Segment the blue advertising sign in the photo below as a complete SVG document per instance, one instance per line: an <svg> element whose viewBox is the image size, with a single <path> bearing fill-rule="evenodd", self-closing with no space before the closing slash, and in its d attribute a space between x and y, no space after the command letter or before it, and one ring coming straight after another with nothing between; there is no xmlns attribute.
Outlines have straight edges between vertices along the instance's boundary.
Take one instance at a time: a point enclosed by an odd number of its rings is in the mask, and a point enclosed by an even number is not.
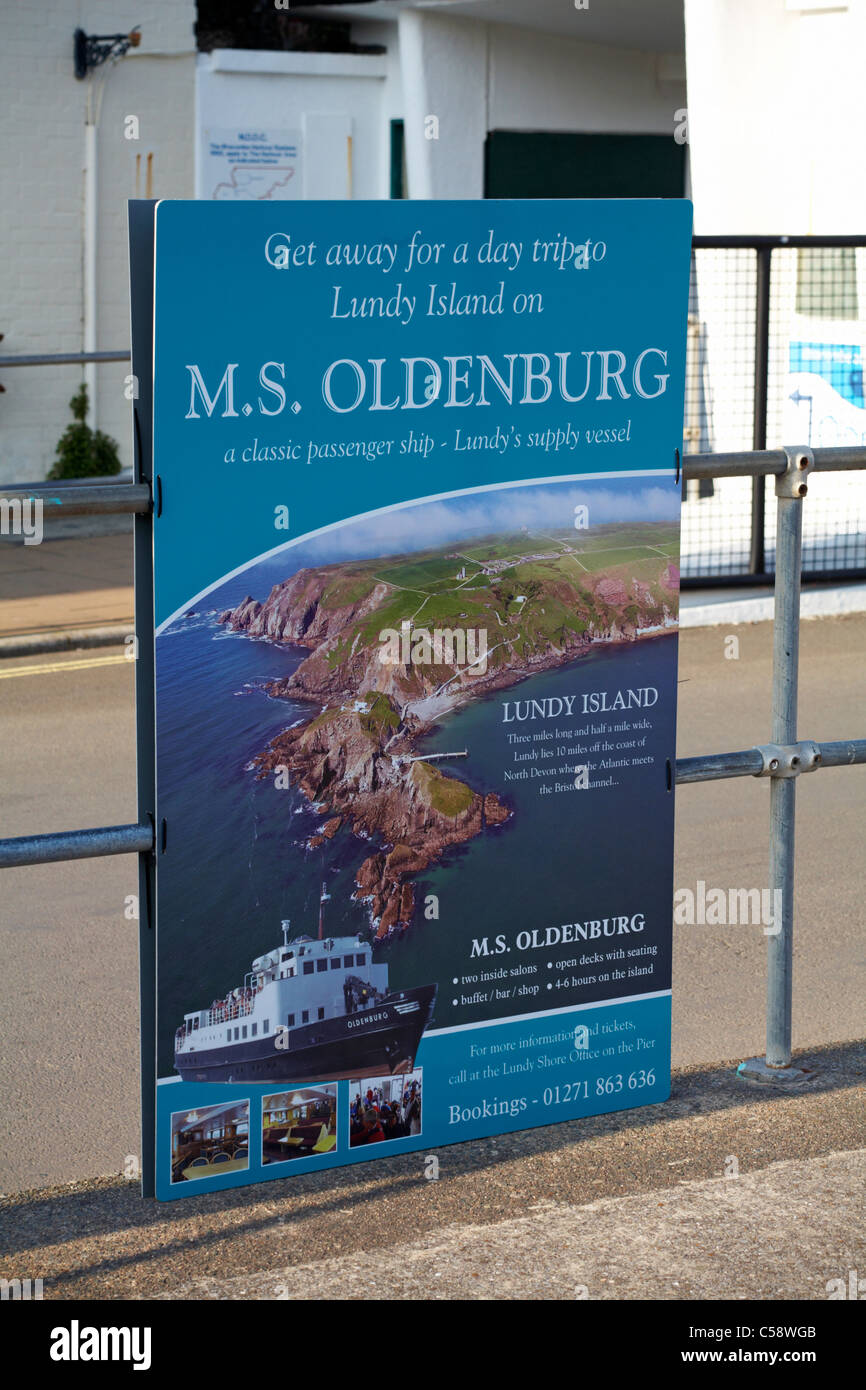
<svg viewBox="0 0 866 1390"><path fill-rule="evenodd" d="M864 396L862 345L858 342L791 340L788 351L788 371L784 417L785 437L803 439L813 446L834 447L858 445L866 439L866 400ZM840 335L852 325L840 322L830 326L829 332Z"/></svg>
<svg viewBox="0 0 866 1390"><path fill-rule="evenodd" d="M157 841L156 883L157 1001L156 1195L163 1200L664 1100L669 1095L671 939L681 442L691 206L676 201L559 201L419 203L162 202L156 207L153 418Z"/></svg>

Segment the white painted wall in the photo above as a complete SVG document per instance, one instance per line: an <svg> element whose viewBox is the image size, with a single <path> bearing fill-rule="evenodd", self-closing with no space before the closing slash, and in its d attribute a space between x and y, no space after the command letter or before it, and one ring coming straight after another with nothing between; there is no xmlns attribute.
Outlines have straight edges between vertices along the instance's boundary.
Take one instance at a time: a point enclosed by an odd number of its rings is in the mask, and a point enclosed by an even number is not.
<svg viewBox="0 0 866 1390"><path fill-rule="evenodd" d="M490 42L488 129L501 129L674 135L674 112L685 105L685 65L681 54L658 54L596 44L505 26L489 26Z"/></svg>
<svg viewBox="0 0 866 1390"><path fill-rule="evenodd" d="M141 25L142 47L107 73L98 138L98 346L103 349L129 346L126 199L145 193L143 175L136 190L135 154L152 155L154 197L186 197L193 192L193 0L40 0L39 5L7 2L0 12L0 89L3 95L3 138L0 142L0 242L5 250L0 262L0 354L82 351L82 251L85 82L76 81L73 71L73 30L78 26L97 34L122 32ZM82 377L82 367L35 367L0 371L6 394L0 395L0 483L43 478L54 457L56 443L71 418L67 405ZM119 441L123 462L131 463L130 405L122 393L127 364L97 368L98 424ZM140 140L124 139L124 118L131 113L139 116Z"/></svg>
<svg viewBox="0 0 866 1390"><path fill-rule="evenodd" d="M690 155L698 234L792 233L799 234L862 233L866 227L866 183L861 176L862 153L866 136L866 109L863 102L863 57L866 50L866 0L839 0L834 10L821 10L800 0L685 0Z"/></svg>
<svg viewBox="0 0 866 1390"><path fill-rule="evenodd" d="M483 197L484 145L487 128L488 61L488 26L471 21L409 11L400 14L399 43L404 95L404 124L409 197L415 199L466 199Z"/></svg>
<svg viewBox="0 0 866 1390"><path fill-rule="evenodd" d="M209 195L204 160L206 130L258 127L300 131L302 136L301 163L304 198L386 198L389 191L387 149L381 138L383 125L387 131L385 84L395 76L383 55L221 50L199 55L196 72L196 197ZM351 179L349 169L347 136L352 135Z"/></svg>

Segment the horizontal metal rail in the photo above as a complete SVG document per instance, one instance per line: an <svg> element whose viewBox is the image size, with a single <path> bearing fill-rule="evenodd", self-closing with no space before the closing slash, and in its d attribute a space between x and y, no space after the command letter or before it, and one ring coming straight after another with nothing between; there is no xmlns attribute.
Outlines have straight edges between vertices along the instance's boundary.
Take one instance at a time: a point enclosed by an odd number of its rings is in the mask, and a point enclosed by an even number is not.
<svg viewBox="0 0 866 1390"><path fill-rule="evenodd" d="M130 853L147 853L154 847L154 827L148 822L141 824L131 824L36 835L0 840L0 868L15 867Z"/></svg>
<svg viewBox="0 0 866 1390"><path fill-rule="evenodd" d="M126 482L90 484L62 483L12 484L0 487L0 499L42 501L44 510L56 515L117 514L142 513L151 511L152 501L149 485ZM686 455L682 461L682 473L686 480L729 476L782 475L787 468L787 457L783 449L773 451ZM845 471L866 469L866 447L842 447L813 449L814 472Z"/></svg>
<svg viewBox="0 0 866 1390"><path fill-rule="evenodd" d="M154 849L154 830L150 823L144 823L73 831L0 840L0 868L13 867L128 853L147 853ZM758 747L751 749L675 760L675 778L678 785L747 776L760 777L765 771L765 759ZM866 764L866 739L830 742L816 745L820 756L816 763L816 769Z"/></svg>
<svg viewBox="0 0 866 1390"><path fill-rule="evenodd" d="M692 236L692 245L694 250L732 249L761 250L809 248L814 249L866 246L866 238L862 235L823 235L819 237L804 235L769 234L765 235ZM132 359L129 348L107 351L51 354L47 353L0 357L0 369L7 367L48 365L60 365L124 361Z"/></svg>
<svg viewBox="0 0 866 1390"><path fill-rule="evenodd" d="M687 480L723 477L750 477L764 475L781 475L787 470L787 455L783 449L758 451L685 455L683 459L683 474ZM814 460L813 471L822 472L866 469L866 450L862 447L829 447L811 449Z"/></svg>
<svg viewBox="0 0 866 1390"><path fill-rule="evenodd" d="M150 512L152 504L149 485L126 482L90 484L47 482L38 484L13 484L0 487L0 500L41 502L44 516L67 516L142 513Z"/></svg>
<svg viewBox="0 0 866 1390"><path fill-rule="evenodd" d="M775 582L775 574L771 571L730 574L723 573L686 576L680 576L680 587L683 592L707 589L772 589ZM839 569L821 569L802 571L801 584L814 586L862 583L866 578L866 567L852 567Z"/></svg>
<svg viewBox="0 0 866 1390"><path fill-rule="evenodd" d="M675 760L675 778L677 785L706 781L712 781L744 776L759 776L763 769L763 758L758 748L680 759Z"/></svg>
<svg viewBox="0 0 866 1390"><path fill-rule="evenodd" d="M110 351L51 354L31 354L16 356L0 356L0 369L15 367L27 367L43 365L66 365L131 361L131 351L120 350Z"/></svg>
<svg viewBox="0 0 866 1390"><path fill-rule="evenodd" d="M838 767L866 763L866 739L845 741L835 741L819 745L823 767Z"/></svg>
<svg viewBox="0 0 866 1390"><path fill-rule="evenodd" d="M761 749L757 747L745 750L680 759L676 759L676 781L678 785L748 776L759 777L765 774L765 760ZM866 739L829 742L814 745L818 753L815 770L859 764L866 764Z"/></svg>
<svg viewBox="0 0 866 1390"><path fill-rule="evenodd" d="M826 247L859 247L866 246L866 237L860 234L823 235L819 236L804 234L789 235L783 234L768 234L764 235L730 235L724 236L695 235L692 240L693 249L770 249L805 248L820 250Z"/></svg>

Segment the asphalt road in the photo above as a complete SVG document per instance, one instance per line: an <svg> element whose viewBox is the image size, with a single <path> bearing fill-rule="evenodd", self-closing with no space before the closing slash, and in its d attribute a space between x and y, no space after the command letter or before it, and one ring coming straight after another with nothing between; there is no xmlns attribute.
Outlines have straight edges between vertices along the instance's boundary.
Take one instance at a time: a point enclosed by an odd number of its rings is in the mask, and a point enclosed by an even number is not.
<svg viewBox="0 0 866 1390"><path fill-rule="evenodd" d="M0 883L0 977L2 984L3 1105L0 1120L0 1187L5 1192L122 1172L127 1156L138 1154L136 923L124 917L125 899L137 889L136 862L129 856L4 871ZM2 661L0 665L0 835L15 835L135 820L133 667L113 652ZM844 768L808 775L798 785L797 938L795 956L795 1046L805 1047L864 1036L866 967L863 913L866 768ZM682 1066L762 1053L765 938L760 927L677 926L674 939L674 1064ZM746 747L768 739L772 627L762 624L736 628L740 657L727 660L724 628L689 630L681 635L679 756ZM768 789L766 781L740 780L679 788L675 886L760 888L767 883ZM801 736L827 740L862 735L866 724L863 689L866 616L805 622L801 637Z"/></svg>

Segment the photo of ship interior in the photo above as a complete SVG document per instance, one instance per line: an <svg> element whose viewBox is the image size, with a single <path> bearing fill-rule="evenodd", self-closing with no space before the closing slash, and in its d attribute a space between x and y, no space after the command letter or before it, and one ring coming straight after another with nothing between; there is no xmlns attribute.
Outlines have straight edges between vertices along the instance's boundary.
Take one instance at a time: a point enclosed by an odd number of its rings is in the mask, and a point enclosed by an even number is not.
<svg viewBox="0 0 866 1390"><path fill-rule="evenodd" d="M396 1139L416 1137L421 1134L422 1097L422 1069L398 1075L374 1077L350 1083L350 1148Z"/></svg>
<svg viewBox="0 0 866 1390"><path fill-rule="evenodd" d="M249 1165L249 1101L243 1101L172 1113L172 1182L190 1181L247 1169Z"/></svg>
<svg viewBox="0 0 866 1390"><path fill-rule="evenodd" d="M337 1146L337 1085L323 1085L264 1096L263 1101L262 1132L262 1160L263 1164L284 1162L293 1159L316 1156L332 1152Z"/></svg>

